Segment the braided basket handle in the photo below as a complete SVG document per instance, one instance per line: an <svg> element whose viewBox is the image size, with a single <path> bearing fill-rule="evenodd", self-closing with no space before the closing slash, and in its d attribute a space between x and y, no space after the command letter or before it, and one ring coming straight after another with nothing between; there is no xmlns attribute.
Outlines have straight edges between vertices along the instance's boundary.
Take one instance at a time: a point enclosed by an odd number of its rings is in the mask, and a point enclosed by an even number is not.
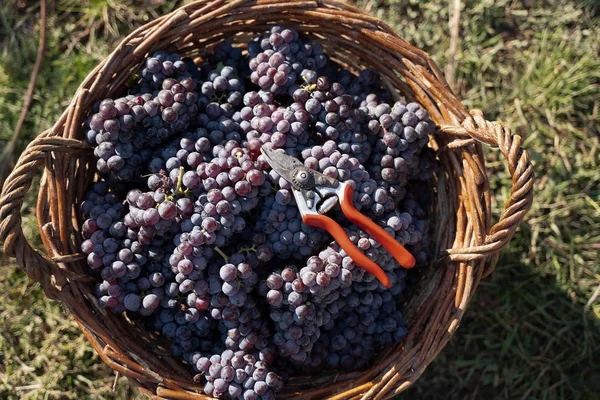
<svg viewBox="0 0 600 400"><path fill-rule="evenodd" d="M509 198L505 204L503 211L498 222L491 228L482 245L463 248L448 249L447 253L452 261L466 261L477 260L493 256L497 257L499 252L504 246L510 240L532 204L533 196L534 175L528 152L521 147L522 139L519 135L513 134L509 128L504 127L499 123L485 120L481 110L472 110L469 117L464 120L460 126L441 126L442 132L463 136L469 136L482 143L494 147L498 147L507 162L512 181L512 185Z"/></svg>
<svg viewBox="0 0 600 400"><path fill-rule="evenodd" d="M77 152L90 147L78 140L63 138L49 135L48 131L41 134L30 143L19 158L13 170L4 183L0 197L0 239L4 244L4 254L16 258L18 265L24 268L28 276L41 284L46 294L50 297L56 299L60 288L64 283L64 272L60 266L46 255L34 249L25 237L22 227L21 209L23 205L24 199L32 184L33 179L37 172L51 152ZM48 270L51 274L44 274Z"/></svg>

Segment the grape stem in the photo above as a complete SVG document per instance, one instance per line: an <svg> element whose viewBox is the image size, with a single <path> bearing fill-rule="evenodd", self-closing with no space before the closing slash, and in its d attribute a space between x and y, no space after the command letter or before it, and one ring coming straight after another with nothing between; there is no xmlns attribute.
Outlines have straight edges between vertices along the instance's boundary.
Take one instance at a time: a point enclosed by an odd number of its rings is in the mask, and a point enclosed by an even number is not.
<svg viewBox="0 0 600 400"><path fill-rule="evenodd" d="M141 75L135 72L125 84L126 87L131 88L136 85L140 83L141 83L142 79L141 80Z"/></svg>
<svg viewBox="0 0 600 400"><path fill-rule="evenodd" d="M175 190L171 195L167 196L167 200L172 200L174 197L179 196L183 196L188 197L190 193L190 190L188 189L183 190L182 181L182 180L184 173L184 167L180 167L177 185Z"/></svg>
<svg viewBox="0 0 600 400"><path fill-rule="evenodd" d="M216 252L220 254L223 259L224 259L225 263L229 263L229 261L230 257L225 254L219 247L215 246L214 249Z"/></svg>
<svg viewBox="0 0 600 400"><path fill-rule="evenodd" d="M256 252L257 250L257 249L256 245L252 245L251 247L241 247L239 250L240 254L242 252L250 253L251 252Z"/></svg>
<svg viewBox="0 0 600 400"><path fill-rule="evenodd" d="M302 85L301 87L305 89L310 93L312 93L317 87L317 85L315 84L308 84L308 82L305 76L302 76L302 78L306 84L307 85Z"/></svg>
<svg viewBox="0 0 600 400"><path fill-rule="evenodd" d="M211 101L216 102L220 104L222 104L226 98L225 93L220 93L222 94L216 95L216 94L211 96Z"/></svg>

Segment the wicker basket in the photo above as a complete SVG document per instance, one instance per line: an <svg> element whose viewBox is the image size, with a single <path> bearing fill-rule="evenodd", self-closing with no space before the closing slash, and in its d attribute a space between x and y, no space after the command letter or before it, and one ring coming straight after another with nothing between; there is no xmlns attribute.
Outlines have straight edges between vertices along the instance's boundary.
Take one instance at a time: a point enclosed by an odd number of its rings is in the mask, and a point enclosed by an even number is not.
<svg viewBox="0 0 600 400"><path fill-rule="evenodd" d="M294 378L277 398L387 399L409 387L443 348L456 330L472 295L481 279L493 270L500 250L507 245L532 203L533 171L526 151L521 148L521 138L499 124L486 121L480 111L468 112L450 90L438 68L427 54L404 41L389 26L353 7L335 0L281 2L277 0L196 1L142 27L127 37L82 83L70 105L56 124L30 143L3 187L0 202L0 235L6 255L14 256L30 277L39 282L49 298L59 300L67 307L98 354L110 367L131 379L143 393L155 398L204 399L201 385L194 383L187 367L169 355L159 338L132 324L123 316L117 316L99 307L93 293L93 283L84 257L79 253L82 223L77 206L83 199L86 186L93 178L95 164L91 150L84 142L83 123L94 101L115 95L151 52L161 49L177 50L181 54L197 56L199 51L228 36L239 43L273 23L279 23L313 35L333 59L352 68L371 67L381 73L386 84L408 99L418 101L427 108L439 129L429 145L437 152L442 168L436 179L435 250L438 257L425 274L415 295L404 307L410 333L405 341L381 355L376 365L363 372L331 372L319 376ZM490 189L485 166L482 144L500 149L512 177L510 197L498 222L492 226ZM44 167L37 205L37 219L46 253L32 249L23 233L20 214L23 199L40 167Z"/></svg>

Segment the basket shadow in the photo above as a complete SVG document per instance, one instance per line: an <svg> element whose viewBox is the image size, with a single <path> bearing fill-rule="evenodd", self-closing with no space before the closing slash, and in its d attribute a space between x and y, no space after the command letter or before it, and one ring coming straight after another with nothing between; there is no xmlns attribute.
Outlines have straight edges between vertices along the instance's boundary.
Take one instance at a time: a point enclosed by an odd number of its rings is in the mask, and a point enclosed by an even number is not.
<svg viewBox="0 0 600 400"><path fill-rule="evenodd" d="M419 399L496 399L535 398L596 399L600 390L600 324L585 312L581 305L573 303L568 293L558 288L554 279L545 277L535 271L532 265L513 262L503 255L492 276L483 281L477 291L456 335L438 356L412 388L396 398L401 399L417 395Z"/></svg>

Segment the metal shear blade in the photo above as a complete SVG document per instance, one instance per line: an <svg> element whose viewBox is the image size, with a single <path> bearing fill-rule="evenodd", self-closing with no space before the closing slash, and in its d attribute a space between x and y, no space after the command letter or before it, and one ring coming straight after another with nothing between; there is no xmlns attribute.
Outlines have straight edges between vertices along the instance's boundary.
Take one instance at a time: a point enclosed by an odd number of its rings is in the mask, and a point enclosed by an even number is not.
<svg viewBox="0 0 600 400"><path fill-rule="evenodd" d="M337 179L327 176L319 172L304 166L304 164L294 157L287 155L283 152L264 148L261 148L261 151L270 165L279 175L292 184L295 190L318 190L330 193L333 191L327 189L339 189L340 183Z"/></svg>
<svg viewBox="0 0 600 400"><path fill-rule="evenodd" d="M292 183L293 179L293 175L294 171L298 168L305 168L302 162L295 158L287 155L284 153L262 147L261 152L271 167L276 172L288 182Z"/></svg>

